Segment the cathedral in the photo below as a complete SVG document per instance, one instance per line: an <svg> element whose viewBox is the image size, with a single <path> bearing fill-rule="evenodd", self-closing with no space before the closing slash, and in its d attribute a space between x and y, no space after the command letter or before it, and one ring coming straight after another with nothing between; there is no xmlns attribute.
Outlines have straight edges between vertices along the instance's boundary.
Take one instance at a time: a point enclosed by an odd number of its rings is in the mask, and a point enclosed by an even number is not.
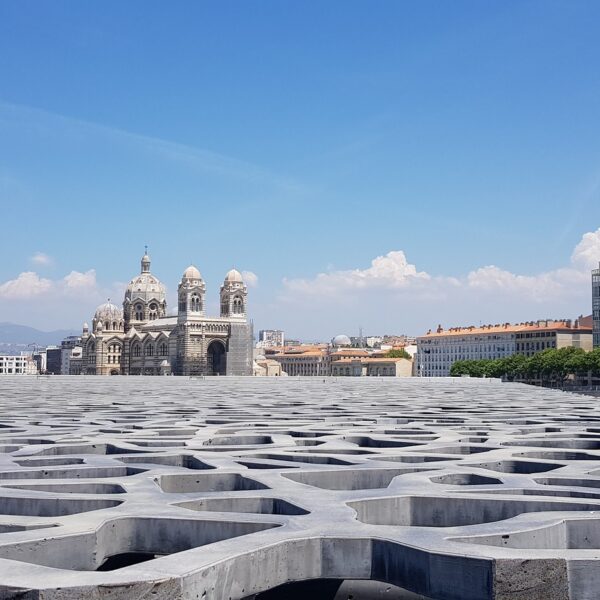
<svg viewBox="0 0 600 600"><path fill-rule="evenodd" d="M98 307L93 318L91 332L87 323L83 325L82 344L82 374L95 375L252 375L252 356L253 334L252 327L247 318L247 288L239 271L233 269L228 272L220 289L220 317L205 316L205 284L198 269L191 265L185 270L178 286L178 303L176 316L167 316L166 288L150 270L150 258L146 252L141 260L141 272L132 279L126 288L122 310L109 301Z"/></svg>

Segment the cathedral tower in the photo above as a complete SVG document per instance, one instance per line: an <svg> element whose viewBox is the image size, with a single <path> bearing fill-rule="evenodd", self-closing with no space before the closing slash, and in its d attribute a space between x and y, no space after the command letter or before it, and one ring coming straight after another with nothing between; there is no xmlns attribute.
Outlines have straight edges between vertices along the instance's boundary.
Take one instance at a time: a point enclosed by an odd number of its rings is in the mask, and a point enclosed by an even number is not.
<svg viewBox="0 0 600 600"><path fill-rule="evenodd" d="M234 268L228 272L226 276L220 292L221 317L246 319L247 310L247 287L244 283L241 273Z"/></svg>

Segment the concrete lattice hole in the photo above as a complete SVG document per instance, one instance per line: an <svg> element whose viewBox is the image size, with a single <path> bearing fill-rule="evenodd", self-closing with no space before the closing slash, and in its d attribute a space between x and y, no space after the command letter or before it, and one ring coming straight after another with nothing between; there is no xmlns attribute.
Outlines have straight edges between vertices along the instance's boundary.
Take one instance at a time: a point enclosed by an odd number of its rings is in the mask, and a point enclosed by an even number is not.
<svg viewBox="0 0 600 600"><path fill-rule="evenodd" d="M98 443L100 444L76 445L78 444L68 445L56 445L42 450L36 455L54 456L87 454L104 455L142 453L147 451L127 448L122 448L112 444L108 444Z"/></svg>
<svg viewBox="0 0 600 600"><path fill-rule="evenodd" d="M147 469L128 467L85 467L81 468L54 468L43 470L16 471L0 472L0 480L39 479L68 479L91 478L101 478L131 476L145 472Z"/></svg>
<svg viewBox="0 0 600 600"><path fill-rule="evenodd" d="M308 511L292 503L282 499L265 497L251 498L210 498L197 500L176 504L176 506L196 511L228 512L249 513L279 515L303 515L308 514Z"/></svg>
<svg viewBox="0 0 600 600"><path fill-rule="evenodd" d="M563 486L575 487L600 488L600 479L574 478L563 477L557 478L548 477L550 478L539 478L535 479L536 483L544 485Z"/></svg>
<svg viewBox="0 0 600 600"><path fill-rule="evenodd" d="M69 457L67 458L53 458L37 459L35 458L31 459L15 460L15 463L24 467L59 466L76 465L85 463L83 458Z"/></svg>
<svg viewBox="0 0 600 600"><path fill-rule="evenodd" d="M551 463L544 463L532 461L516 460L502 460L497 462L483 463L476 465L470 465L490 470L506 473L512 473L527 474L551 471L563 467L563 464Z"/></svg>
<svg viewBox="0 0 600 600"><path fill-rule="evenodd" d="M169 493L215 492L228 491L230 492L269 489L267 486L255 480L241 475L237 473L215 473L213 474L200 475L192 474L175 474L163 475L158 478L157 482L162 491Z"/></svg>
<svg viewBox="0 0 600 600"><path fill-rule="evenodd" d="M600 520L592 518L584 519L568 519L543 527L501 534L455 538L454 541L520 549L595 549L600 549Z"/></svg>
<svg viewBox="0 0 600 600"><path fill-rule="evenodd" d="M314 580L301 581L284 584L252 596L247 596L241 600L305 600L309 598L313 600L375 600L381 598L388 598L392 600L429 600L424 596L414 594L404 589L391 584L369 580L312 579Z"/></svg>
<svg viewBox="0 0 600 600"><path fill-rule="evenodd" d="M262 454L260 455L253 455L253 458L260 458L270 460L285 461L306 463L313 464L342 465L349 465L356 464L345 460L329 456L298 454Z"/></svg>
<svg viewBox="0 0 600 600"><path fill-rule="evenodd" d="M309 471L300 471L292 473L285 473L283 476L293 481L307 485L324 489L337 490L354 490L387 488L393 479L398 476L408 473L413 473L421 471L423 469L351 469L353 470Z"/></svg>
<svg viewBox="0 0 600 600"><path fill-rule="evenodd" d="M524 513L554 511L592 511L600 509L600 504L578 503L563 501L497 498L481 498L465 496L460 497L444 496L400 496L358 501L348 503L357 513L357 520L368 524L379 525L435 527L458 527L506 520Z"/></svg>
<svg viewBox="0 0 600 600"><path fill-rule="evenodd" d="M430 480L434 483L449 485L495 485L502 484L502 481L496 478L488 477L470 473L457 473L455 474L450 474L434 477L430 477Z"/></svg>
<svg viewBox="0 0 600 600"><path fill-rule="evenodd" d="M48 517L64 516L115 507L120 505L123 501L103 499L74 499L54 498L32 497L0 497L0 514L7 515L20 515L25 516Z"/></svg>
<svg viewBox="0 0 600 600"><path fill-rule="evenodd" d="M514 456L546 460L558 460L562 461L567 460L567 461L576 460L589 460L600 461L600 455L593 455L588 453L575 451L532 451L530 452L515 453Z"/></svg>
<svg viewBox="0 0 600 600"><path fill-rule="evenodd" d="M146 456L134 456L121 458L120 461L126 464L139 464L163 466L176 466L194 470L211 470L216 468L201 460L194 456L188 455L166 455Z"/></svg>
<svg viewBox="0 0 600 600"><path fill-rule="evenodd" d="M225 540L281 526L277 523L240 522L150 517L126 517L103 523L95 534L77 534L0 546L0 557L57 568L82 571L113 570Z"/></svg>
<svg viewBox="0 0 600 600"><path fill-rule="evenodd" d="M263 435L249 435L245 436L227 436L211 438L202 442L203 447L211 445L216 446L234 446L259 445L272 444L273 442L271 436Z"/></svg>
<svg viewBox="0 0 600 600"><path fill-rule="evenodd" d="M250 461L243 461L235 461L239 464L249 469L294 469L301 467L298 465L278 464L266 461L262 462Z"/></svg>
<svg viewBox="0 0 600 600"><path fill-rule="evenodd" d="M385 448L392 447L401 447L416 446L420 445L420 442L414 440L406 441L387 439L378 439L365 436L346 436L342 438L345 441L356 444L360 447Z"/></svg>
<svg viewBox="0 0 600 600"><path fill-rule="evenodd" d="M318 446L323 444L327 442L322 440L312 439L295 439L294 441L297 446Z"/></svg>
<svg viewBox="0 0 600 600"><path fill-rule="evenodd" d="M115 494L126 493L126 490L121 485L109 483L59 483L55 484L20 484L2 485L3 488L20 489L57 493L92 494Z"/></svg>
<svg viewBox="0 0 600 600"><path fill-rule="evenodd" d="M385 461L407 463L415 463L438 462L442 461L457 460L453 457L430 455L410 455L397 455L393 456L385 455L379 455L375 457L370 457L369 460Z"/></svg>
<svg viewBox="0 0 600 600"><path fill-rule="evenodd" d="M450 446L434 448L425 448L417 450L420 452L434 452L444 454L464 455L468 455L486 452L497 449L493 447L476 446L466 445L462 446L459 445L455 446Z"/></svg>

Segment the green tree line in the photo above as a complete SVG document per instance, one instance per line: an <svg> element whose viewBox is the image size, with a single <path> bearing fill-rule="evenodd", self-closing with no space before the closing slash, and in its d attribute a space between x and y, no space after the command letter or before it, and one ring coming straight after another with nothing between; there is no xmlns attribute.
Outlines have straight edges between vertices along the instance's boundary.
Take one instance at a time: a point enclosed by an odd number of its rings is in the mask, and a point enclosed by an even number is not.
<svg viewBox="0 0 600 600"><path fill-rule="evenodd" d="M554 383L561 384L570 376L580 377L600 377L600 347L588 352L580 348L566 347L558 349L547 349L528 357L518 354L499 359L467 360L458 361L453 364L450 371L450 376L492 377L509 379L540 380L543 383Z"/></svg>

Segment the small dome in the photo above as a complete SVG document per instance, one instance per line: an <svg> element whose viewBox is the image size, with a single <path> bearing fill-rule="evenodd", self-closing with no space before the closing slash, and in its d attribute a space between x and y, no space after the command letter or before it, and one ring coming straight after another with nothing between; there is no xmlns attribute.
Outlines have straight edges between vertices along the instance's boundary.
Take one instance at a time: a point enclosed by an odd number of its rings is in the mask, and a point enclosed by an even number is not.
<svg viewBox="0 0 600 600"><path fill-rule="evenodd" d="M183 279L193 279L198 280L202 279L201 273L200 272L195 266L191 265L184 271L182 278Z"/></svg>
<svg viewBox="0 0 600 600"><path fill-rule="evenodd" d="M235 269L231 269L226 275L225 280L226 283L243 283L243 280L242 275L239 271Z"/></svg>
<svg viewBox="0 0 600 600"><path fill-rule="evenodd" d="M123 319L123 311L115 305L109 301L97 307L94 317L96 321L119 321Z"/></svg>
<svg viewBox="0 0 600 600"><path fill-rule="evenodd" d="M352 344L350 338L346 335L341 334L336 336L332 339L332 346L337 347L351 346Z"/></svg>

